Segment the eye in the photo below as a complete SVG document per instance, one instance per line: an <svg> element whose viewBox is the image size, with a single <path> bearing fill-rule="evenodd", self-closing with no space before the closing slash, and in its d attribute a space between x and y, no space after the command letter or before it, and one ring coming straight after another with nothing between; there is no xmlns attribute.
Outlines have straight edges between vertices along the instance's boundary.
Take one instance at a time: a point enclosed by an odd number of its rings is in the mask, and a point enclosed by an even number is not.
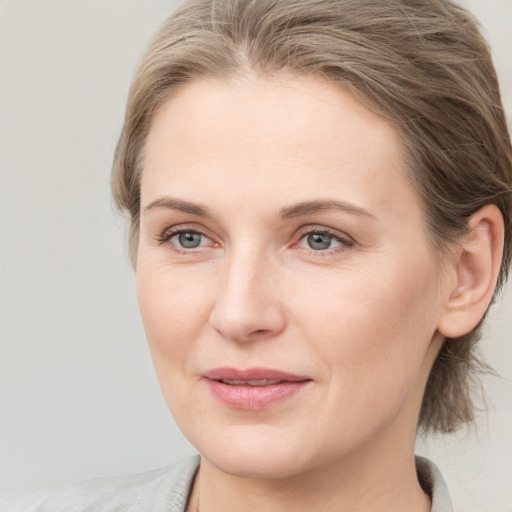
<svg viewBox="0 0 512 512"><path fill-rule="evenodd" d="M317 252L321 252L341 248L347 248L353 245L351 241L328 231L314 230L302 235L298 244L298 246L304 248Z"/></svg>
<svg viewBox="0 0 512 512"><path fill-rule="evenodd" d="M211 239L202 232L192 229L183 227L181 228L174 227L165 231L162 235L158 237L158 242L161 244L170 244L173 249L179 252L181 251L185 252L194 250L202 247L214 245Z"/></svg>
<svg viewBox="0 0 512 512"><path fill-rule="evenodd" d="M204 240L206 237L200 233L191 231L184 231L175 234L169 238L171 242L185 249L193 249L199 247L204 244Z"/></svg>
<svg viewBox="0 0 512 512"><path fill-rule="evenodd" d="M332 235L325 233L311 233L304 236L303 239L307 246L312 249L317 251L324 250L331 248L331 246L337 242Z"/></svg>

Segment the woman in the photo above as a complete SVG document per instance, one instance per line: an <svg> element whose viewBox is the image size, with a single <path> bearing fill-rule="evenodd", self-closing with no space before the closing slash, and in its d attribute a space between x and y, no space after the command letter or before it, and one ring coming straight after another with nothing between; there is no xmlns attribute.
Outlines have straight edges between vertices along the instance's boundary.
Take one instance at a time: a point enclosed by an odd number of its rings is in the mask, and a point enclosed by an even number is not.
<svg viewBox="0 0 512 512"><path fill-rule="evenodd" d="M470 15L449 1L228 1L189 1L163 25L142 61L132 86L113 170L113 192L119 206L130 214L130 240L142 316L163 394L179 426L202 455L165 471L31 499L48 510L98 510L133 509L205 511L222 510L451 510L449 495L433 463L413 457L416 428L449 433L473 418L469 385L479 363L474 354L480 324L496 292L505 281L511 255L511 147L489 52ZM27 501L12 505L8 510L30 510Z"/></svg>

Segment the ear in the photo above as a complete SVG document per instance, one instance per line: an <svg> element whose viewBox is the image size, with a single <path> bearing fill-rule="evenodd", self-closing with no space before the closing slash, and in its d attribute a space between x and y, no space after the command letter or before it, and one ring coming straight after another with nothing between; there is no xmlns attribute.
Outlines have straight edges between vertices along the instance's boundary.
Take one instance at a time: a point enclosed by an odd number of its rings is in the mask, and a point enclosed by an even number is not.
<svg viewBox="0 0 512 512"><path fill-rule="evenodd" d="M502 260L504 237L504 224L501 212L495 205L486 205L472 215L468 223L468 231L458 246L457 256L454 262L454 268L456 277L455 284L447 291L448 295L443 313L438 326L438 331L446 337L455 338L466 334L476 327L484 315L489 305L493 295Z"/></svg>

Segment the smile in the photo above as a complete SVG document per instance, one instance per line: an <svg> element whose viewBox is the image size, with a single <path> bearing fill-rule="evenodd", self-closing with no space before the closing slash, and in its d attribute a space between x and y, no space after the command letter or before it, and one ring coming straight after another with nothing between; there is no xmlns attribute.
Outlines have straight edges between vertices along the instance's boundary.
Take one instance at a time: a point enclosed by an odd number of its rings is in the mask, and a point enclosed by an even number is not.
<svg viewBox="0 0 512 512"><path fill-rule="evenodd" d="M217 368L206 373L205 377L210 390L214 397L228 407L250 411L258 411L266 409L275 404L290 398L301 390L312 381L310 378L268 369L262 369L258 368L246 370L238 370L231 368Z"/></svg>
<svg viewBox="0 0 512 512"><path fill-rule="evenodd" d="M223 379L219 382L230 385L237 386L241 385L256 386L263 386L277 384L283 381L276 379L267 379L251 380L247 381L241 380Z"/></svg>

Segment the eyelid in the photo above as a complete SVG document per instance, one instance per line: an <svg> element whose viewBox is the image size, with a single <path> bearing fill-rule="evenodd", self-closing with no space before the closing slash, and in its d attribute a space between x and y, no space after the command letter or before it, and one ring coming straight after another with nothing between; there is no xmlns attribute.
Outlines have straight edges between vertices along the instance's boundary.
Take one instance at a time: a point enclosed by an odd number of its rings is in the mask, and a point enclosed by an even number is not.
<svg viewBox="0 0 512 512"><path fill-rule="evenodd" d="M333 255L339 252L343 252L353 247L356 243L353 237L345 233L335 229L320 225L308 225L300 228L293 237L292 248L302 249L315 256L323 257L324 256ZM315 233L328 235L337 240L341 245L331 249L321 250L317 250L299 247L297 246L305 237Z"/></svg>
<svg viewBox="0 0 512 512"><path fill-rule="evenodd" d="M299 240L310 234L316 233L329 235L345 243L355 244L356 242L354 238L346 233L337 229L331 228L326 226L313 224L315 225L309 225L299 228L293 238L298 241Z"/></svg>
<svg viewBox="0 0 512 512"><path fill-rule="evenodd" d="M171 238L181 233L196 233L204 237L212 242L213 246L219 245L209 233L206 229L199 227L195 224L179 224L165 227L157 236L156 239L160 245L170 242ZM183 251L190 252L194 251L194 249L187 249L183 248L182 247ZM175 248L180 249L176 245L172 244Z"/></svg>

